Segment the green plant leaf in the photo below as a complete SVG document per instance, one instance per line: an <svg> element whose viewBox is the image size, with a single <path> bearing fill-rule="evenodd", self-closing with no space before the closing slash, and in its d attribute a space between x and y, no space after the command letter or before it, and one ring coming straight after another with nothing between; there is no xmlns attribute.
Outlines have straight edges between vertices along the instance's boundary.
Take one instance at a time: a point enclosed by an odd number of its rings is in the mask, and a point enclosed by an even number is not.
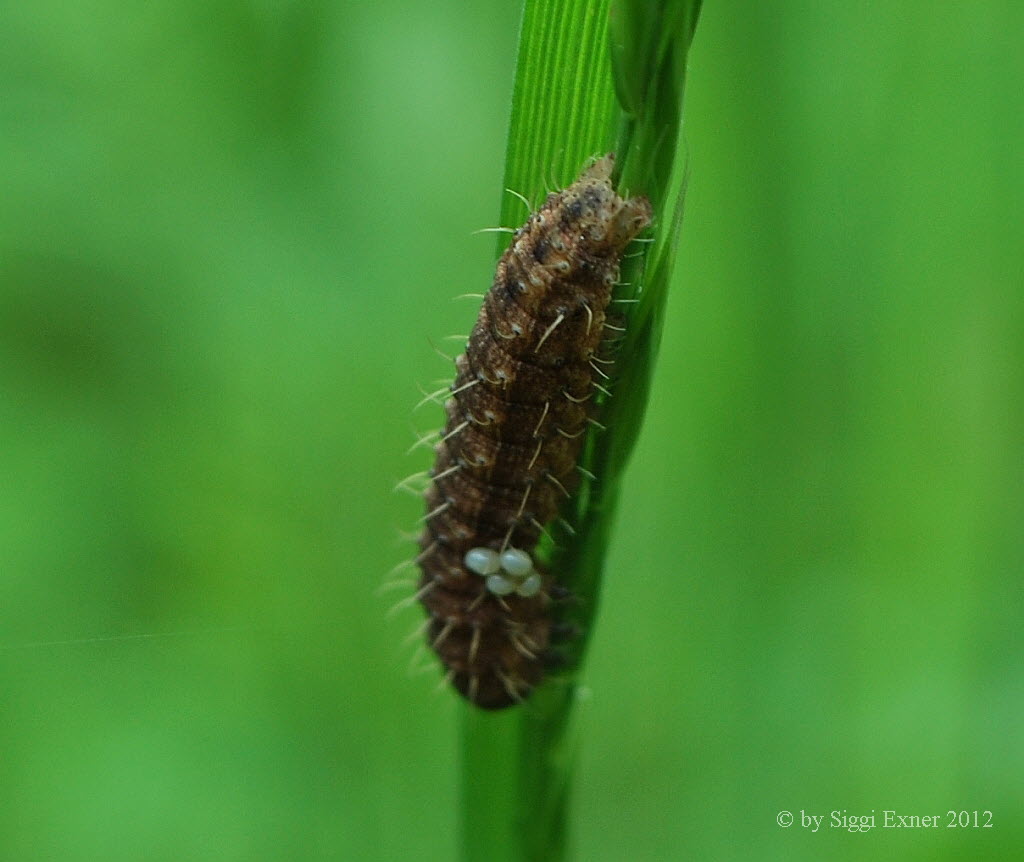
<svg viewBox="0 0 1024 862"><path fill-rule="evenodd" d="M564 651L564 669L548 677L523 706L495 714L463 706L463 855L466 860L560 860L566 858L568 812L575 744L572 726L577 681L598 604L599 587L622 475L640 429L650 385L682 210L685 170L678 153L687 55L701 0L527 0L522 24L505 171L506 192L501 203L502 225L520 225L529 213L517 194L539 204L545 191L571 183L587 160L613 150L617 153L616 176L621 194L647 194L655 212L655 223L639 254L624 262L618 298L625 332L616 357L613 396L599 403L599 420L608 429L588 435L580 465L586 478L563 514L573 530L541 545L538 552L576 599L557 612L558 621L576 628L579 634ZM504 236L498 243L499 256L508 243Z"/></svg>

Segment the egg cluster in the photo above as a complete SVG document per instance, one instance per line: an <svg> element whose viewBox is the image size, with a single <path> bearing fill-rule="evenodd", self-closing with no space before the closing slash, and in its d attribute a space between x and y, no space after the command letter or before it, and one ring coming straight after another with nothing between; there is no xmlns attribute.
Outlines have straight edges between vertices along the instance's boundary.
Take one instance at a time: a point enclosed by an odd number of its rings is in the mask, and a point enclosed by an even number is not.
<svg viewBox="0 0 1024 862"><path fill-rule="evenodd" d="M537 595L542 586L542 578L535 570L531 556L521 549L509 548L499 553L489 548L476 547L471 549L465 554L464 563L470 571L486 578L486 589L496 596L504 596L514 593L527 598Z"/></svg>

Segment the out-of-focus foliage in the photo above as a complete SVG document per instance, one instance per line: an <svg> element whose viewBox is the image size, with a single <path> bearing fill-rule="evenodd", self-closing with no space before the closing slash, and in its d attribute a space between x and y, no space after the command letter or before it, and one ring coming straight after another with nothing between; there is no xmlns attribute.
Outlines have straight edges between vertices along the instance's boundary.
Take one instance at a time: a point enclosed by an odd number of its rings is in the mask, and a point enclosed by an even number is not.
<svg viewBox="0 0 1024 862"><path fill-rule="evenodd" d="M417 388L449 373L426 342L467 328L473 309L448 297L486 288L494 243L469 233L496 220L518 13L510 4L35 1L0 10L0 767L2 855L12 859L450 859L454 852L454 702L429 673L409 679L401 639L420 617L414 608L384 622L389 601L372 593L408 548L394 538L420 514L418 501L390 495L391 485L429 459L401 453L440 418L432 405L411 416ZM691 57L686 108L691 175L681 253L646 427L626 481L589 667L575 833L583 859L724 859L1001 858L1024 842L1021 643L1024 498L1024 260L1023 65L1015 40L1024 16L1014 5L747 3L706 2ZM778 810L863 813L886 808L917 814L991 808L994 829L807 833L774 825Z"/></svg>

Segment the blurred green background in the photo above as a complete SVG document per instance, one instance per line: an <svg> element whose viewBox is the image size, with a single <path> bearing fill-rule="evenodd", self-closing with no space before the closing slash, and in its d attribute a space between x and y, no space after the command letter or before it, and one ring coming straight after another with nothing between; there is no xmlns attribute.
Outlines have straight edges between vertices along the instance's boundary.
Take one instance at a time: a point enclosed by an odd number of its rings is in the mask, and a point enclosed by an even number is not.
<svg viewBox="0 0 1024 862"><path fill-rule="evenodd" d="M467 330L474 308L449 298L488 286L494 241L470 232L495 222L520 9L504 2L35 2L0 5L0 859L452 859L456 845L456 703L431 672L409 677L407 635L421 612L384 613L400 593L374 595L389 568L410 552L396 537L420 515L418 501L389 493L398 478L428 465L427 452L402 453L440 419L434 406L410 413L422 386L449 373L427 341ZM1001 859L1024 846L1024 537L1024 156L1024 12L1019 4L839 3L707 0L693 48L687 107L690 186L682 249L647 426L627 479L587 680L574 826L580 859ZM993 829L849 832L777 827L777 811L866 814L888 808L913 815L991 809Z"/></svg>

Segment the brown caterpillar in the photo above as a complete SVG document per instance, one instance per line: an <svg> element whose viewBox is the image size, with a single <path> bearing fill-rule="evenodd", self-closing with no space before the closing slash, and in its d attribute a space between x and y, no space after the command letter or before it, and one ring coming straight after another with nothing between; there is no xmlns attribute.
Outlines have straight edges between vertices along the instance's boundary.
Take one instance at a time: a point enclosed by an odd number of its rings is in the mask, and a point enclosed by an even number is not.
<svg viewBox="0 0 1024 862"><path fill-rule="evenodd" d="M551 638L550 593L558 578L541 567L532 557L542 532L578 483L577 463L590 413L590 401L602 372L594 362L604 335L605 314L626 245L651 222L651 206L645 197L622 199L610 183L614 157L611 153L584 170L576 182L549 197L516 233L501 258L463 355L456 358L456 377L445 405L447 421L438 444L426 500L425 528L419 541L422 576L417 596L428 611L427 639L447 669L447 678L468 700L485 709L499 709L522 701L543 677Z"/></svg>

